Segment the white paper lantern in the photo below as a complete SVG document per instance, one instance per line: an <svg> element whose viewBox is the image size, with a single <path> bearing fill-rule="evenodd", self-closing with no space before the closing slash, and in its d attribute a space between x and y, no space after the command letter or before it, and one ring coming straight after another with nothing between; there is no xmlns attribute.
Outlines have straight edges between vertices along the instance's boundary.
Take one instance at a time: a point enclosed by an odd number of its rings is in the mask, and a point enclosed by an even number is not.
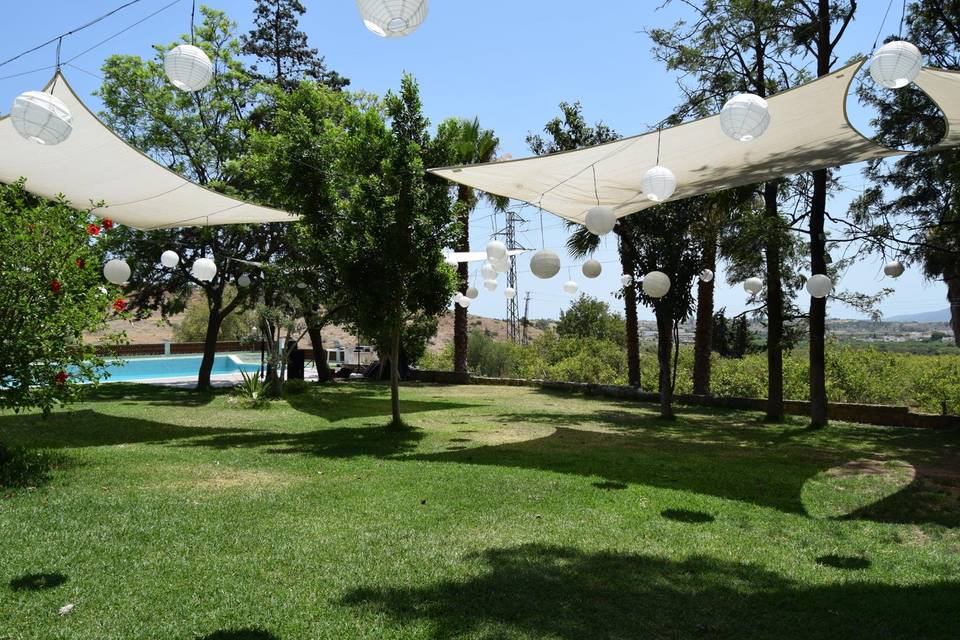
<svg viewBox="0 0 960 640"><path fill-rule="evenodd" d="M200 91L210 83L213 77L213 65L206 53L198 47L186 44L182 44L175 47L166 54L164 60L164 70L171 83L177 88L183 91L192 92Z"/></svg>
<svg viewBox="0 0 960 640"><path fill-rule="evenodd" d="M584 276L590 279L596 278L602 273L602 266L600 262L594 259L590 259L583 264L581 269Z"/></svg>
<svg viewBox="0 0 960 640"><path fill-rule="evenodd" d="M106 280L111 283L117 285L121 285L127 281L131 274L131 268L125 261L118 259L112 259L105 264L103 270L103 274Z"/></svg>
<svg viewBox="0 0 960 640"><path fill-rule="evenodd" d="M472 301L471 297L466 296L462 296L457 300L457 304L461 307L465 309L469 307Z"/></svg>
<svg viewBox="0 0 960 640"><path fill-rule="evenodd" d="M743 284L743 287L746 292L756 295L763 289L763 282L760 278L756 277L752 277L745 280Z"/></svg>
<svg viewBox="0 0 960 640"><path fill-rule="evenodd" d="M894 41L884 45L873 54L870 65L870 74L877 83L884 87L891 89L899 89L909 84L915 80L923 65L923 56L917 47L911 43L903 41Z"/></svg>
<svg viewBox="0 0 960 640"><path fill-rule="evenodd" d="M487 244L486 249L487 256L490 261L502 260L508 258L508 251L506 246L502 241L494 240Z"/></svg>
<svg viewBox="0 0 960 640"><path fill-rule="evenodd" d="M241 288L248 288L251 284L251 277L247 274L241 274L237 279L236 284Z"/></svg>
<svg viewBox="0 0 960 640"><path fill-rule="evenodd" d="M516 293L517 293L515 289L511 287L507 287L504 291L504 295L507 300L512 300L516 297Z"/></svg>
<svg viewBox="0 0 960 640"><path fill-rule="evenodd" d="M897 278L901 276L905 272L905 268L901 262L895 260L887 263L884 267L884 274L890 277Z"/></svg>
<svg viewBox="0 0 960 640"><path fill-rule="evenodd" d="M623 274L621 277L621 283L623 287L630 287L633 283L633 277L628 274Z"/></svg>
<svg viewBox="0 0 960 640"><path fill-rule="evenodd" d="M489 262L485 262L481 267L480 273L483 278L488 280L491 279L495 279L497 276L497 271L493 265Z"/></svg>
<svg viewBox="0 0 960 640"><path fill-rule="evenodd" d="M428 0L357 0L357 5L366 28L378 36L389 38L406 36L415 31L426 19L428 12Z"/></svg>
<svg viewBox="0 0 960 640"><path fill-rule="evenodd" d="M645 294L652 298L661 298L667 294L671 287L671 282L669 278L665 273L658 271L653 271L645 275L642 285L643 290Z"/></svg>
<svg viewBox="0 0 960 640"><path fill-rule="evenodd" d="M470 299L475 299L479 296L479 292L477 288L473 286L471 286L466 289L465 296Z"/></svg>
<svg viewBox="0 0 960 640"><path fill-rule="evenodd" d="M616 216L614 212L611 208L603 206L598 206L590 209L587 213L585 219L585 225L592 234L599 236L605 235L614 229L616 222Z"/></svg>
<svg viewBox="0 0 960 640"><path fill-rule="evenodd" d="M160 259L161 264L165 267L170 269L174 268L178 265L180 260L179 256L176 252L171 250L167 250L162 253Z"/></svg>
<svg viewBox="0 0 960 640"><path fill-rule="evenodd" d="M742 93L728 100L722 109L720 115L721 128L726 135L735 140L743 142L749 142L761 136L768 129L770 122L770 117L767 101L757 95L746 93Z"/></svg>
<svg viewBox="0 0 960 640"><path fill-rule="evenodd" d="M530 267L533 274L537 277L543 279L549 279L556 275L560 269L560 258L554 251L548 250L540 250L533 255L530 262Z"/></svg>
<svg viewBox="0 0 960 640"><path fill-rule="evenodd" d="M496 279L484 279L484 286L488 291L492 292L497 289L498 283Z"/></svg>
<svg viewBox="0 0 960 640"><path fill-rule="evenodd" d="M192 275L197 279L203 282L209 282L216 276L217 270L217 266L213 260L206 258L200 258L193 263L191 271Z"/></svg>
<svg viewBox="0 0 960 640"><path fill-rule="evenodd" d="M563 284L563 288L564 292L570 295L576 294L579 288L577 283L573 280L569 280Z"/></svg>
<svg viewBox="0 0 960 640"><path fill-rule="evenodd" d="M821 274L814 274L806 281L806 288L812 298L824 298L829 295L833 288L833 284L831 280L828 276Z"/></svg>
<svg viewBox="0 0 960 640"><path fill-rule="evenodd" d="M10 118L15 130L25 139L44 145L56 145L65 141L72 134L72 117L67 107L62 101L51 94L38 91L30 91L17 96L11 109Z"/></svg>
<svg viewBox="0 0 960 640"><path fill-rule="evenodd" d="M510 269L510 264L509 257L499 260L493 260L489 262L494 268L495 272L502 273L507 273Z"/></svg>
<svg viewBox="0 0 960 640"><path fill-rule="evenodd" d="M668 199L672 196L676 189L677 184L675 176L670 170L662 166L656 166L646 172L642 179L642 188L648 200L655 202L662 202Z"/></svg>
<svg viewBox="0 0 960 640"><path fill-rule="evenodd" d="M711 282L714 278L714 274L712 270L708 269L705 269L700 272L699 278L702 282L707 283Z"/></svg>

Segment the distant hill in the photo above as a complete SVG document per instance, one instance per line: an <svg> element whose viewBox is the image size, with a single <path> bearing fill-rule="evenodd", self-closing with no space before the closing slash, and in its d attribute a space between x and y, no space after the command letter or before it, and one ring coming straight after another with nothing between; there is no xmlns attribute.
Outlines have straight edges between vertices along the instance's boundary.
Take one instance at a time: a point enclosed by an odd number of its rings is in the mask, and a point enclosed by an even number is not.
<svg viewBox="0 0 960 640"><path fill-rule="evenodd" d="M950 309L947 308L942 310L886 317L882 318L886 322L950 322Z"/></svg>

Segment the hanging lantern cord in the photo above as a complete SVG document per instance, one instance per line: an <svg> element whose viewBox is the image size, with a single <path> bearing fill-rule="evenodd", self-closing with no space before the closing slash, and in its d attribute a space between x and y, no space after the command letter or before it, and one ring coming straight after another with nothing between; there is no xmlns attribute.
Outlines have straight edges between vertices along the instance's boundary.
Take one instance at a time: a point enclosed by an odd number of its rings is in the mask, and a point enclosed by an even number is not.
<svg viewBox="0 0 960 640"><path fill-rule="evenodd" d="M878 43L881 37L885 24L887 18L892 7L893 0L889 0L888 6L886 10L876 37L872 47L871 51L875 50ZM902 25L901 30L902 32Z"/></svg>
<svg viewBox="0 0 960 640"><path fill-rule="evenodd" d="M541 240L541 248L545 248L545 238L544 231L543 216L542 201L538 201L539 215L540 222Z"/></svg>
<svg viewBox="0 0 960 640"><path fill-rule="evenodd" d="M593 174L593 180L595 192L596 202L597 200L597 206L600 206L600 202L599 198L596 173L595 165L594 163L591 167Z"/></svg>
<svg viewBox="0 0 960 640"><path fill-rule="evenodd" d="M59 78L61 66L61 56L63 36L57 38L55 67L56 71L53 82L50 88L50 93L52 96L55 88L56 88L56 84Z"/></svg>
<svg viewBox="0 0 960 640"><path fill-rule="evenodd" d="M905 20L906 4L906 0L903 0L901 16L900 27L898 38L902 39L903 35L903 29Z"/></svg>
<svg viewBox="0 0 960 640"><path fill-rule="evenodd" d="M660 162L661 137L662 131L662 124L658 126L657 133L658 133L657 146L657 156L656 165L659 166Z"/></svg>
<svg viewBox="0 0 960 640"><path fill-rule="evenodd" d="M193 0L192 4L191 13L191 23L190 27L191 39L191 45L195 45L195 22L196 4L196 0Z"/></svg>

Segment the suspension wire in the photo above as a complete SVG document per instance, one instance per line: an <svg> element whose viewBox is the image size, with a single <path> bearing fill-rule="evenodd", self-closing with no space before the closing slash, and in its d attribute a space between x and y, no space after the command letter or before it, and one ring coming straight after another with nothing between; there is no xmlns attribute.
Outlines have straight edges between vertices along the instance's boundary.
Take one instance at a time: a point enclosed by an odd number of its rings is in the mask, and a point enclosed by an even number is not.
<svg viewBox="0 0 960 640"><path fill-rule="evenodd" d="M905 19L906 5L906 0L903 0L901 16L899 35L898 36L901 40L903 37L903 31Z"/></svg>
<svg viewBox="0 0 960 640"><path fill-rule="evenodd" d="M65 37L72 35L96 24L128 7L143 1L141 0L131 0L118 7L80 26L74 28L49 40L20 53L6 60L0 61L0 68L27 55L56 42L60 41Z"/></svg>
<svg viewBox="0 0 960 640"><path fill-rule="evenodd" d="M662 123L657 130L657 152L656 165L659 166L660 164L661 136L662 136Z"/></svg>
<svg viewBox="0 0 960 640"><path fill-rule="evenodd" d="M593 174L593 180L596 200L599 207L600 205L600 201L598 192L597 179L595 165L594 163L591 167Z"/></svg>
<svg viewBox="0 0 960 640"><path fill-rule="evenodd" d="M880 39L888 16L893 4L893 0L889 0L888 6L884 14L881 24L874 42L871 48L871 51L876 49L877 44Z"/></svg>
<svg viewBox="0 0 960 640"><path fill-rule="evenodd" d="M195 22L196 4L196 0L192 0L191 17L191 23L190 27L191 41L191 45L195 45Z"/></svg>

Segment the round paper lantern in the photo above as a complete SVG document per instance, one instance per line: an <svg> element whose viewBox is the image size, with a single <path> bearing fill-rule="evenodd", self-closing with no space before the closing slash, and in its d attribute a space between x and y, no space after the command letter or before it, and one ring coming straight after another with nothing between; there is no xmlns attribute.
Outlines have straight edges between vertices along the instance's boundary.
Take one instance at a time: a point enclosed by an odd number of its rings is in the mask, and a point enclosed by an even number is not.
<svg viewBox="0 0 960 640"><path fill-rule="evenodd" d="M611 208L603 206L598 206L590 209L587 213L585 219L585 225L590 232L595 235L600 236L604 235L612 231L616 223L616 216Z"/></svg>
<svg viewBox="0 0 960 640"><path fill-rule="evenodd" d="M671 287L671 282L669 278L665 273L658 271L653 271L645 275L642 285L643 290L645 294L652 298L661 298L667 294Z"/></svg>
<svg viewBox="0 0 960 640"><path fill-rule="evenodd" d="M569 280L563 284L563 288L564 292L570 295L576 294L578 290L578 285L575 281Z"/></svg>
<svg viewBox="0 0 960 640"><path fill-rule="evenodd" d="M251 277L247 274L241 274L237 279L236 284L241 288L248 288L251 284Z"/></svg>
<svg viewBox="0 0 960 640"><path fill-rule="evenodd" d="M763 288L763 282L760 278L756 277L751 277L744 281L743 286L745 291L751 294L758 294Z"/></svg>
<svg viewBox="0 0 960 640"><path fill-rule="evenodd" d="M630 287L633 283L633 277L628 274L623 274L621 277L621 283L623 287Z"/></svg>
<svg viewBox="0 0 960 640"><path fill-rule="evenodd" d="M702 282L707 283L711 282L714 278L714 274L712 270L708 269L704 269L700 274L699 278Z"/></svg>
<svg viewBox="0 0 960 640"><path fill-rule="evenodd" d="M504 290L504 294L505 298L509 300L513 300L516 296L516 291L513 287L509 287Z"/></svg>
<svg viewBox="0 0 960 640"><path fill-rule="evenodd" d="M492 292L497 289L498 284L496 279L484 279L484 286L488 291Z"/></svg>
<svg viewBox="0 0 960 640"><path fill-rule="evenodd" d="M112 259L105 264L103 270L103 274L107 281L116 285L121 285L127 281L131 274L131 268L125 261L118 259Z"/></svg>
<svg viewBox="0 0 960 640"><path fill-rule="evenodd" d="M583 264L581 269L584 276L590 279L598 277L602 271L602 266L600 262L594 259L590 259Z"/></svg>
<svg viewBox="0 0 960 640"><path fill-rule="evenodd" d="M188 92L195 92L203 89L210 83L213 77L213 65L206 53L198 47L186 44L182 44L175 47L166 54L164 60L164 70L171 83L178 89Z"/></svg>
<svg viewBox="0 0 960 640"><path fill-rule="evenodd" d="M465 296L470 299L475 299L479 296L479 292L477 288L473 286L471 286L466 289Z"/></svg>
<svg viewBox="0 0 960 640"><path fill-rule="evenodd" d="M465 309L469 307L472 301L471 297L466 296L462 296L457 300L457 304L461 307Z"/></svg>
<svg viewBox="0 0 960 640"><path fill-rule="evenodd" d="M10 117L15 130L25 139L44 145L56 145L65 141L72 134L72 116L64 103L51 94L38 91L29 91L20 95L15 99L11 110Z"/></svg>
<svg viewBox="0 0 960 640"><path fill-rule="evenodd" d="M767 101L757 95L746 93L742 93L732 98L726 102L720 113L720 120L721 128L726 135L735 140L743 142L749 142L761 136L767 129L770 123L770 118Z"/></svg>
<svg viewBox="0 0 960 640"><path fill-rule="evenodd" d="M426 19L428 12L428 0L357 0L357 5L366 28L378 36L388 38L405 36L415 31Z"/></svg>
<svg viewBox="0 0 960 640"><path fill-rule="evenodd" d="M217 266L213 260L206 258L200 258L193 263L191 271L192 275L197 279L203 282L209 282L216 276L217 270Z"/></svg>
<svg viewBox="0 0 960 640"><path fill-rule="evenodd" d="M923 58L918 48L911 43L903 41L894 41L884 45L873 54L870 65L870 74L877 83L884 87L891 89L899 89L914 81L922 68Z"/></svg>
<svg viewBox="0 0 960 640"><path fill-rule="evenodd" d="M163 252L160 258L160 261L163 266L167 268L174 268L178 265L180 260L179 255L175 252L171 250L168 250Z"/></svg>
<svg viewBox="0 0 960 640"><path fill-rule="evenodd" d="M884 271L885 275L895 278L899 277L905 272L905 268L901 262L895 260L887 263L884 267Z"/></svg>
<svg viewBox="0 0 960 640"><path fill-rule="evenodd" d="M480 272L484 279L495 279L498 273L494 266L489 262L485 262L482 266Z"/></svg>
<svg viewBox="0 0 960 640"><path fill-rule="evenodd" d="M487 244L486 249L487 256L490 261L502 260L508 258L508 251L506 246L502 241L494 240Z"/></svg>
<svg viewBox="0 0 960 640"><path fill-rule="evenodd" d="M828 276L821 274L814 274L806 281L806 288L807 290L813 298L825 298L833 290L833 284L831 280Z"/></svg>
<svg viewBox="0 0 960 640"><path fill-rule="evenodd" d="M510 265L509 256L501 260L493 260L489 262L493 267L496 272L501 273L507 273L510 269Z"/></svg>
<svg viewBox="0 0 960 640"><path fill-rule="evenodd" d="M554 251L548 250L540 250L533 255L530 262L530 267L533 274L537 277L543 279L549 279L556 275L560 269L560 258Z"/></svg>
<svg viewBox="0 0 960 640"><path fill-rule="evenodd" d="M672 196L676 189L677 184L675 175L668 168L661 166L656 166L646 172L642 179L642 188L648 200L655 202L662 202L668 199Z"/></svg>

